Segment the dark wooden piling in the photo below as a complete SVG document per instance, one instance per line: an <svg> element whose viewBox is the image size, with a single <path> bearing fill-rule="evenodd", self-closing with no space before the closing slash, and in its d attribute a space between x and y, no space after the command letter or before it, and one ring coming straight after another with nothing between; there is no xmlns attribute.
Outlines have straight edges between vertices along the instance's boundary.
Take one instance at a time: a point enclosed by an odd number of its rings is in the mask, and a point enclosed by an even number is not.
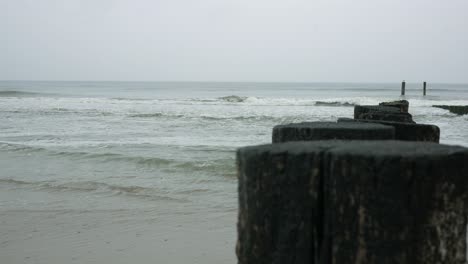
<svg viewBox="0 0 468 264"><path fill-rule="evenodd" d="M405 91L406 83L404 80L401 85L401 95L404 96L405 95Z"/></svg>
<svg viewBox="0 0 468 264"><path fill-rule="evenodd" d="M373 123L377 123L385 125L395 127L395 140L413 141L432 142L438 143L440 139L440 129L437 125L424 124L404 123L387 121L369 120L358 119L344 118L340 118L336 121L339 123L348 122Z"/></svg>
<svg viewBox="0 0 468 264"><path fill-rule="evenodd" d="M305 122L303 123L295 123L283 125L278 125L273 128L272 139L273 143L292 141L301 141L324 140L334 139L353 140L376 140L395 139L394 127L377 124L361 124L347 123L325 122Z"/></svg>
<svg viewBox="0 0 468 264"><path fill-rule="evenodd" d="M358 145L346 144L329 151L330 176L325 178L325 191L324 208L330 208L326 217L326 233L329 237L331 255L329 263L377 263L381 264L406 263L454 263L461 264L466 262L466 245L468 166L468 150L463 148L429 143L397 142L385 145L367 142Z"/></svg>
<svg viewBox="0 0 468 264"><path fill-rule="evenodd" d="M459 115L463 115L468 114L468 105L464 106L458 105L460 106L450 105L433 105L433 107L439 108L443 109L448 110L452 113Z"/></svg>
<svg viewBox="0 0 468 264"><path fill-rule="evenodd" d="M397 100L399 101L383 102L379 103L379 106L383 106L394 107L400 110L401 111L399 112L408 113L409 109L409 101L405 100Z"/></svg>
<svg viewBox="0 0 468 264"><path fill-rule="evenodd" d="M365 119L372 120L389 121L400 122L411 123L415 123L412 119L412 115L408 113L401 112L399 108L387 106L377 106L359 105L354 107L354 119Z"/></svg>
<svg viewBox="0 0 468 264"><path fill-rule="evenodd" d="M321 228L322 224L319 201L323 197L318 197L319 193L323 159L321 155L325 148L335 145L335 141L320 141L320 143L308 142L293 142L286 144L276 144L242 148L238 150L237 155L239 194L238 240L236 250L239 264L304 263L317 263L320 245L317 244L323 234Z"/></svg>
<svg viewBox="0 0 468 264"><path fill-rule="evenodd" d="M426 96L426 82L423 82L423 96Z"/></svg>
<svg viewBox="0 0 468 264"><path fill-rule="evenodd" d="M465 263L466 253L466 227L468 172L468 148L427 143L395 141L316 141L312 142L292 142L242 148L237 151L239 190L238 240L236 251L239 264L288 263L328 263L332 264L353 263L363 264L424 263Z"/></svg>

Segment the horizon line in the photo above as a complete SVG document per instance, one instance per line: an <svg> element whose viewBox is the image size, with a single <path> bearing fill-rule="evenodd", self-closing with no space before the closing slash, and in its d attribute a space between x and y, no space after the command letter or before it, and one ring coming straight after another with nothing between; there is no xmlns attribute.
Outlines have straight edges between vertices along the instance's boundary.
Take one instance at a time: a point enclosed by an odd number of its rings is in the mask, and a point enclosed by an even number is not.
<svg viewBox="0 0 468 264"><path fill-rule="evenodd" d="M439 82L441 81L432 82L421 80L423 81L408 81L404 80L398 81L247 81L243 80L237 81L203 80L199 80L195 81L189 80L178 81L174 80L57 80L59 79L53 80L40 79L38 80L30 79L26 80L18 79L13 79L9 80L5 79L0 79L0 82L117 82L126 83L133 82L148 83L152 82L157 83L295 83L299 84L314 83L351 83L360 84L364 83L381 84L400 84L404 81L409 84L413 84L426 82L428 84L432 83L435 84L468 84L468 82Z"/></svg>

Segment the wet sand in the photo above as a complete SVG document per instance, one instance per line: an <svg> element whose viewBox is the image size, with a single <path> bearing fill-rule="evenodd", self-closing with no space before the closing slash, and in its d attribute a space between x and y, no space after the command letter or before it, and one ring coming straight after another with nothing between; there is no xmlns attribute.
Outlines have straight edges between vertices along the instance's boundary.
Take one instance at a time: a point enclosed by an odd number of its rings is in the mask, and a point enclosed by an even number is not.
<svg viewBox="0 0 468 264"><path fill-rule="evenodd" d="M235 263L235 255L234 251L236 234L235 228L236 216L235 212L220 214L212 213L208 215L193 214L166 216L158 216L157 212L134 210L95 211L58 211L8 210L0 212L0 252L2 263L42 263L46 264L83 263Z"/></svg>
<svg viewBox="0 0 468 264"><path fill-rule="evenodd" d="M125 204L127 197L96 200L96 207L91 209L91 204L85 204L79 209L80 200L84 197L75 193L75 208L57 208L57 201L71 195L68 193L39 190L6 189L0 188L0 200L5 201L8 197L9 203L0 203L0 263L11 264L25 263L48 264L83 263L197 263L236 263L235 250L237 209L227 210L210 209L193 203L180 203L168 201L148 201L144 203L136 200L142 207L138 208L133 204ZM37 201L33 205L30 201Z"/></svg>

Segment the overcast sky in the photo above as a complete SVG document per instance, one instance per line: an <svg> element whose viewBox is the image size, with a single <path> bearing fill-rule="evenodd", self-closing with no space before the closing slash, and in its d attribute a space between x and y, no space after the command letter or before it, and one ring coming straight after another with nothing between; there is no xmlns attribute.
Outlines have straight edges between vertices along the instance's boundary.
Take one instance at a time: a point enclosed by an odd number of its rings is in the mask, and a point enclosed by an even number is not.
<svg viewBox="0 0 468 264"><path fill-rule="evenodd" d="M0 80L108 80L238 81L341 81L398 82L404 79L408 81L451 82L468 82L468 0L239 0L0 0Z"/></svg>

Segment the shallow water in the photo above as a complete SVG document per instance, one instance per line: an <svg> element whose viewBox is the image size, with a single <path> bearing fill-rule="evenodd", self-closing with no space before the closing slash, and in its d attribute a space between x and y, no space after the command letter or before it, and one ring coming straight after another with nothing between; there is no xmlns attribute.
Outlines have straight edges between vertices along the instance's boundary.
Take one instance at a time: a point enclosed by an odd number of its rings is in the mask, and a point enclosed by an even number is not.
<svg viewBox="0 0 468 264"><path fill-rule="evenodd" d="M382 101L399 99L399 84L293 83L162 83L140 82L4 82L0 83L0 208L3 213L17 211L39 212L58 211L75 215L81 212L100 212L104 210L142 210L137 213L173 218L192 214L209 223L217 219L208 215L220 214L234 218L221 227L230 226L228 250L233 252L235 236L235 216L237 208L237 184L235 172L235 149L244 146L271 142L271 130L274 125L294 122L335 120L340 117L352 117L354 104L376 104ZM428 87L428 96L422 98L420 85L407 83L407 94L404 98L410 101L410 110L416 122L436 124L441 128L441 143L468 146L468 116L456 116L446 110L430 107L435 104L468 105L468 85L435 84ZM0 228L1 247L8 248L17 237L14 232Z"/></svg>

